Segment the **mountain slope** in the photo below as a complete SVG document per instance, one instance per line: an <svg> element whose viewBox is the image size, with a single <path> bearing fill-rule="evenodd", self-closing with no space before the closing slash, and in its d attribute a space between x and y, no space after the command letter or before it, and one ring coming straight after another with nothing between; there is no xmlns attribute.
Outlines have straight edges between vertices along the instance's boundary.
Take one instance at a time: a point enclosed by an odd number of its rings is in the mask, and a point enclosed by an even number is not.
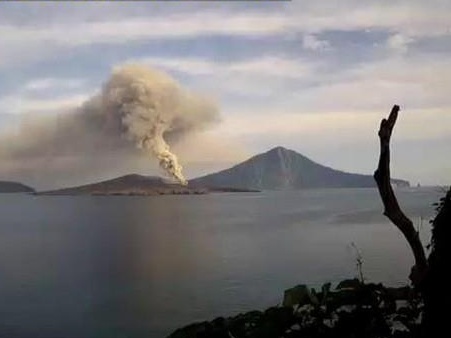
<svg viewBox="0 0 451 338"><path fill-rule="evenodd" d="M0 181L0 193L9 193L28 192L34 192L34 189L21 183L9 181Z"/></svg>
<svg viewBox="0 0 451 338"><path fill-rule="evenodd" d="M274 190L282 190L312 188L334 188L357 187L376 187L373 177L369 175L355 174L345 172L337 170L321 165L294 151L281 147L276 147L267 152L255 156L235 166L217 173L211 174L191 180L190 184L194 186L218 186L239 187L251 189ZM392 180L399 185L409 185L408 181L396 180Z"/></svg>
<svg viewBox="0 0 451 338"><path fill-rule="evenodd" d="M39 192L38 194L47 195L149 195L172 194L180 194L203 193L204 191L200 189L192 189L176 184L168 183L160 177L148 176L144 176L135 174L132 174L96 183L50 191Z"/></svg>
<svg viewBox="0 0 451 338"><path fill-rule="evenodd" d="M144 176L135 174L132 174L96 183L80 186L36 193L40 195L156 195L179 194L203 194L211 192L245 192L250 190L231 188L200 187L184 186L170 182L162 178L153 176Z"/></svg>

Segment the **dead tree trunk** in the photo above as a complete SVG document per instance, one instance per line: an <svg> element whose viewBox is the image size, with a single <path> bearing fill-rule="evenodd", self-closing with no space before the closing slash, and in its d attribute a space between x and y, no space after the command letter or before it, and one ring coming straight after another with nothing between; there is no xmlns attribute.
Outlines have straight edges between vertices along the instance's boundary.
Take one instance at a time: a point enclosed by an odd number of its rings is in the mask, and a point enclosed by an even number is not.
<svg viewBox="0 0 451 338"><path fill-rule="evenodd" d="M374 178L376 182L384 207L384 215L388 217L393 224L401 231L411 247L415 260L415 264L412 268L411 273L409 277L415 287L419 287L425 275L427 267L427 261L424 249L422 244L412 222L403 212L400 207L391 185L390 168L390 140L393 129L396 122L399 110L399 105L394 105L388 118L381 121L380 128L378 133L380 141L380 154L378 166L374 174Z"/></svg>

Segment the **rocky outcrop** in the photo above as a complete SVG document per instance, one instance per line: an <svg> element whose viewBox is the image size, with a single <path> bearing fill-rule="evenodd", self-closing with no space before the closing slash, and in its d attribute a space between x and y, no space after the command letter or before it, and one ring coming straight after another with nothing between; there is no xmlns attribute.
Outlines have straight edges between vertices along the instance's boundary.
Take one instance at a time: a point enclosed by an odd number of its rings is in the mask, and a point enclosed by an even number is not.
<svg viewBox="0 0 451 338"><path fill-rule="evenodd" d="M189 325L174 332L167 338L199 338L203 337L214 338L279 338L283 337L292 338L301 338L382 337L415 337L419 329L422 306L419 299L410 287L394 288L387 288L379 284L365 284L356 279L342 282L332 291L330 283L324 285L319 292L304 285L300 285L285 291L282 306L276 306L263 311L253 311L227 318L219 317L210 322L202 322Z"/></svg>

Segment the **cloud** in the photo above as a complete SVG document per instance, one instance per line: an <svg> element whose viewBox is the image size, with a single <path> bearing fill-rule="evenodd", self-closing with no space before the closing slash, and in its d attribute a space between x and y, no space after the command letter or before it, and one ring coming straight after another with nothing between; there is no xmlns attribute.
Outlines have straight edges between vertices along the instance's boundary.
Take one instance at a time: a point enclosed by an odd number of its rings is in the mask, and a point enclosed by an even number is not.
<svg viewBox="0 0 451 338"><path fill-rule="evenodd" d="M0 25L1 43L10 43L38 41L64 46L87 45L97 43L118 44L130 41L155 39L186 38L214 35L241 36L261 36L280 33L287 29L288 22L280 15L264 15L256 13L250 14L231 14L218 11L194 13L189 15L183 14L169 14L163 17L138 17L124 18L112 21L104 20L89 22L55 23L49 26Z"/></svg>
<svg viewBox="0 0 451 338"><path fill-rule="evenodd" d="M246 100L248 105L254 99L260 100L280 95L280 93L287 93L291 85L310 81L314 79L322 65L321 61L309 60L299 57L285 57L268 54L241 60L219 61L197 58L186 58L178 57L164 58L148 57L132 59L133 62L138 62L161 68L167 71L181 73L188 76L190 82L193 87L221 98L223 104L227 105L231 95Z"/></svg>
<svg viewBox="0 0 451 338"><path fill-rule="evenodd" d="M156 15L142 16L125 12L124 16L117 16L112 20L108 20L108 11L89 20L85 16L81 21L67 20L54 20L47 26L41 24L32 26L7 24L0 26L3 41L20 40L24 41L38 39L70 45L104 42L116 43L136 39L193 37L218 35L237 36L259 36L286 33L293 29L303 32L319 32L329 30L352 30L370 28L379 28L417 35L449 34L449 17L446 10L451 8L445 1L436 0L426 3L422 1L400 1L388 3L377 1L369 1L363 4L359 1L349 0L324 4L312 0L299 3L288 4L283 8L271 8L262 11L256 6L248 6L240 8L232 7L229 11L225 5L216 10L200 10L196 6L193 11L188 7L183 11L161 12Z"/></svg>
<svg viewBox="0 0 451 338"><path fill-rule="evenodd" d="M318 38L313 34L305 34L303 38L303 46L305 49L309 49L314 51L329 50L331 49L331 45L329 41L325 40L322 40Z"/></svg>
<svg viewBox="0 0 451 338"><path fill-rule="evenodd" d="M86 93L82 93L78 94L73 94L65 96L61 96L56 98L36 98L23 96L18 94L2 97L0 97L0 111L10 114L20 114L43 113L55 113L67 111L78 106L86 100L90 95Z"/></svg>
<svg viewBox="0 0 451 338"><path fill-rule="evenodd" d="M26 60L41 58L58 50L93 45L119 45L125 43L156 40L185 39L220 36L258 38L291 36L296 33L305 34L304 43L307 48L317 49L327 47L327 41L317 39L316 34L329 31L382 30L410 38L450 35L449 17L450 3L445 1L403 1L391 2L369 1L364 3L354 0L325 3L311 0L298 3L288 3L284 6L262 8L248 4L241 6L222 6L217 9L202 10L197 6L185 6L182 11L157 11L152 15L153 11L147 11L148 15L124 9L123 14L115 7L113 16L109 16L108 6L98 6L92 18L87 13L69 18L69 10L60 17L51 17L45 22L23 24L23 19L15 21L10 20L0 25L0 43L2 47L0 54L0 66ZM394 38L393 45L400 45L399 38ZM148 9L161 8L149 4ZM86 7L88 12L91 7Z"/></svg>
<svg viewBox="0 0 451 338"><path fill-rule="evenodd" d="M225 109L233 108L239 102L230 102L230 95L240 95L245 105L253 105L256 114L260 110L260 106L255 104L256 99L260 100L263 106L276 108L295 107L300 114L307 112L323 112L341 110L382 110L396 102L406 106L410 109L423 109L451 107L451 100L447 92L451 85L451 63L446 55L437 55L419 54L407 57L394 57L389 53L383 57L372 62L359 63L340 68L329 66L322 60L312 60L290 56L263 55L258 58L253 57L242 60L220 61L212 59L174 56L168 57L145 57L130 59L126 61L136 61L174 72L182 73L190 76L187 80L192 86L216 96L220 95ZM0 107L14 107L15 113L32 109L40 111L56 109L61 104L69 107L72 101L75 105L86 96L82 93L68 96L59 96L56 100L31 98L16 94L11 97L0 98ZM34 79L24 87L50 85L59 86L59 80L41 81ZM73 79L73 85L77 84L78 79ZM72 86L70 80L68 86Z"/></svg>
<svg viewBox="0 0 451 338"><path fill-rule="evenodd" d="M47 77L45 78L38 78L29 80L24 86L24 91L39 91L58 90L62 88L67 89L78 89L84 86L86 82L86 79L77 78L53 78Z"/></svg>
<svg viewBox="0 0 451 338"><path fill-rule="evenodd" d="M414 57L400 57L388 58L368 63L363 63L327 74L322 73L317 75L318 83L312 86L287 93L283 100L283 106L300 107L300 111L316 111L323 112L341 110L363 111L372 110L382 110L395 103L399 103L409 109L420 109L451 108L451 99L449 95L449 88L451 88L451 62L447 57L436 55L419 55Z"/></svg>
<svg viewBox="0 0 451 338"><path fill-rule="evenodd" d="M448 12L451 8L451 4L447 1L437 0L426 2L420 0L416 1L403 0L394 2L383 2L375 0L366 1L350 0L320 2L312 0L304 2L296 2L286 7L290 14L290 21L295 17L299 20L295 23L291 21L290 25L301 31L315 33L334 30L347 31L371 29L393 31L412 36L423 36L450 35Z"/></svg>
<svg viewBox="0 0 451 338"><path fill-rule="evenodd" d="M138 62L157 66L171 70L185 73L191 75L203 75L207 76L216 75L225 75L223 74L234 75L240 74L247 75L256 75L274 77L295 78L310 75L317 63L300 59L290 58L286 58L268 55L264 55L257 58L248 59L243 61L220 62L206 59L184 58L157 58L153 57L134 59Z"/></svg>
<svg viewBox="0 0 451 338"><path fill-rule="evenodd" d="M395 103L399 103L411 109L423 109L451 107L451 99L448 92L451 87L451 63L446 55L418 54L406 57L401 55L394 57L392 52L382 57L372 62L363 62L342 67L329 65L323 60L319 61L269 56L263 56L259 59L230 62L220 62L203 59L183 58L144 58L140 61L172 71L180 72L191 76L190 81L197 87L222 96L225 109L236 105L240 102L231 103L229 95L243 95L243 105L253 104L255 113L261 110L259 104L254 101L258 98L264 107L272 106L276 109L297 108L299 113L336 111L350 110L354 111L383 110Z"/></svg>
<svg viewBox="0 0 451 338"><path fill-rule="evenodd" d="M411 38L402 34L397 33L392 35L387 39L386 46L390 49L396 52L403 53L407 52L408 46L410 44L414 42L414 39Z"/></svg>
<svg viewBox="0 0 451 338"><path fill-rule="evenodd" d="M151 41L156 40L191 39L202 37L222 36L262 38L271 35L280 34L288 29L286 20L283 15L269 15L261 13L228 13L221 10L217 11L199 11L195 13L167 13L162 16L147 17L143 16L126 16L111 20L107 16L90 21L57 21L50 24L26 25L19 23L0 24L0 44L2 48L0 52L0 67L19 64L44 58L64 50L96 45L119 45L127 43Z"/></svg>
<svg viewBox="0 0 451 338"><path fill-rule="evenodd" d="M333 142L339 138L341 143L346 140L350 143L357 142L367 139L369 134L377 138L376 131L380 121L390 110L392 106L387 106L385 110L377 111L373 110L361 111L333 111L322 113L308 113L300 114L295 111L272 111L268 109L256 115L245 111L236 112L226 120L220 127L220 133L232 133L236 137L252 134L257 134L269 138L273 135L299 135L300 139L307 137L316 139L320 134L323 141ZM447 114L447 109L412 110L402 107L400 120L402 120L396 131L396 139L413 140L427 140L451 137L451 114Z"/></svg>

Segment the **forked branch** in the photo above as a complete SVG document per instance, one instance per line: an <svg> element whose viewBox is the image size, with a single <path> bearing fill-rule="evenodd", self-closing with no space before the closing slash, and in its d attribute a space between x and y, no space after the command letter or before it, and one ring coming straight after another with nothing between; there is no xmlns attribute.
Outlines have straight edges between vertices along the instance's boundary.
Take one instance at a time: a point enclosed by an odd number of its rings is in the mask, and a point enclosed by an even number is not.
<svg viewBox="0 0 451 338"><path fill-rule="evenodd" d="M413 223L403 212L400 207L391 185L390 168L390 141L393 129L397 119L399 110L399 105L394 105L388 118L381 121L380 128L378 133L380 141L380 154L378 166L374 174L374 178L377 184L378 188L384 207L384 215L388 217L393 224L401 231L411 247L415 260L415 264L409 277L414 285L418 287L422 280L427 268L427 259L418 233L415 229Z"/></svg>

